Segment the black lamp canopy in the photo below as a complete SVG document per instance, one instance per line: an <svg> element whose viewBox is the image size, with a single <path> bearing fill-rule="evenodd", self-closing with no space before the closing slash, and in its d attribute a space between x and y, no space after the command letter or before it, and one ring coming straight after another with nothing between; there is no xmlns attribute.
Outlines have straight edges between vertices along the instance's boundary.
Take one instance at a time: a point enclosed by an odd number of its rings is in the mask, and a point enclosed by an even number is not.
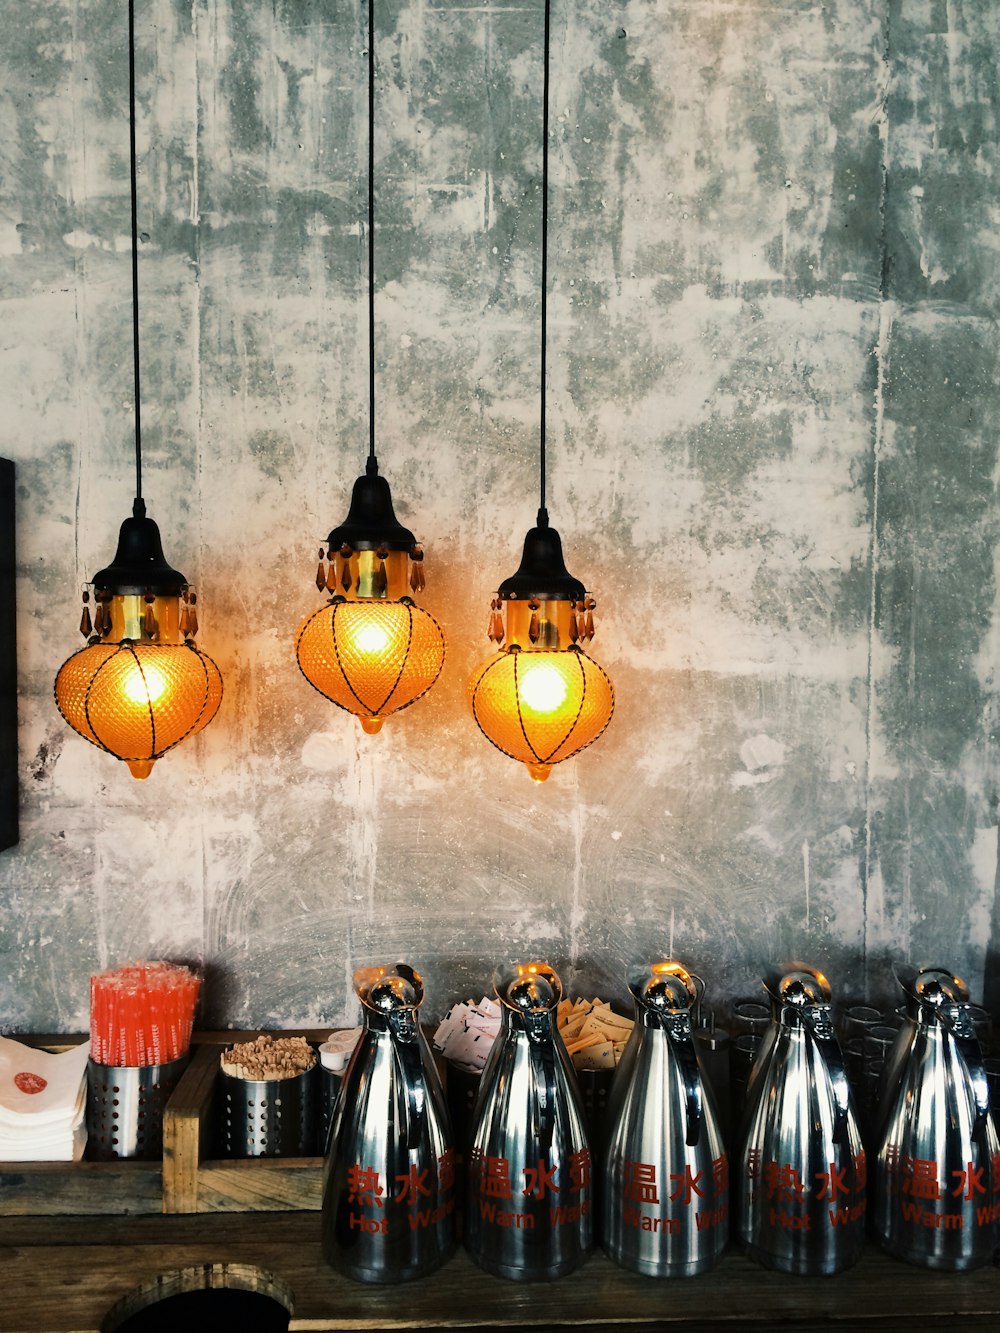
<svg viewBox="0 0 1000 1333"><path fill-rule="evenodd" d="M387 480L379 474L375 456L370 455L365 472L354 484L349 511L344 521L330 532L326 542L332 554L346 545L356 551L382 548L394 551L412 551L417 542L413 533L399 522L394 512L390 487Z"/></svg>
<svg viewBox="0 0 1000 1333"><path fill-rule="evenodd" d="M181 596L188 584L185 576L170 566L165 559L158 524L146 515L145 505L140 498L133 503L133 515L122 523L115 557L110 564L95 575L92 581L95 592L123 595Z"/></svg>
<svg viewBox="0 0 1000 1333"><path fill-rule="evenodd" d="M499 584L498 595L503 600L559 600L578 602L587 597L584 585L570 574L565 565L559 533L549 526L547 512L544 507L538 511L537 525L528 531L525 538L520 566L515 573Z"/></svg>

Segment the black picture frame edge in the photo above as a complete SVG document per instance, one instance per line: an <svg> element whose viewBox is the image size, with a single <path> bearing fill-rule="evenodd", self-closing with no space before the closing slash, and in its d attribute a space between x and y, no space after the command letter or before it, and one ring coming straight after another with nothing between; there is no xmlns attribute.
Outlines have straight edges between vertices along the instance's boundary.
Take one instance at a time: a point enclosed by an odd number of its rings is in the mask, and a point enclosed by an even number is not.
<svg viewBox="0 0 1000 1333"><path fill-rule="evenodd" d="M16 606L15 479L15 468L12 460L0 458L0 852L16 845L19 839L19 800L17 722Z"/></svg>

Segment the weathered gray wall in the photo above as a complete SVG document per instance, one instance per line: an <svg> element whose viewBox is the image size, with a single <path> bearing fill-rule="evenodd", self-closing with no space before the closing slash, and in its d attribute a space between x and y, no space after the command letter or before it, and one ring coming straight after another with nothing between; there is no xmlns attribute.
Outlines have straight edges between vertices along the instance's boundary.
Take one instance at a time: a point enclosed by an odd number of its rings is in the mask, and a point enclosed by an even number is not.
<svg viewBox="0 0 1000 1333"><path fill-rule="evenodd" d="M540 787L478 736L465 705L465 677L485 654L488 596L513 568L536 509L542 0L380 0L377 6L378 453L403 517L428 546L427 605L450 636L445 674L432 695L373 739L312 691L295 670L292 633L313 607L316 542L341 518L367 446L364 216L366 123L365 10L350 0L139 0L145 492L170 558L202 591L202 644L222 666L227 692L218 720L141 782L67 730L51 701L53 672L77 645L80 585L108 560L132 497L125 17L124 0L5 0L0 11L0 450L18 463L22 845L0 857L0 1023L26 1029L81 1027L90 970L146 954L197 959L209 968L209 1021L245 1024L341 1021L354 1012L348 978L358 962L403 956L427 970L431 1012L485 986L494 961L541 954L563 969L574 992L620 994L623 963L670 949L704 973L719 995L747 992L765 961L794 954L827 965L840 995L885 994L890 957L947 961L981 987L1000 942L997 882L997 575L1000 9L981 0L554 0L548 504L572 568L600 597L596 655L614 675L620 702L607 736Z"/></svg>

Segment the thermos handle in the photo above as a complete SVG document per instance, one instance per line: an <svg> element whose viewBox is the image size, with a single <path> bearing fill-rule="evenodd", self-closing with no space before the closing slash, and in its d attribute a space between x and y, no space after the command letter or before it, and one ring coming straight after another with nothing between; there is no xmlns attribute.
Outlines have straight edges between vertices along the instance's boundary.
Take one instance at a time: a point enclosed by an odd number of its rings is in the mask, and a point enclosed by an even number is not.
<svg viewBox="0 0 1000 1333"><path fill-rule="evenodd" d="M556 1064L557 1055L552 1041L544 1043L540 1042L530 1049L531 1063L534 1075L532 1106L532 1134L543 1155L548 1151L554 1126L554 1109L557 1093Z"/></svg>
<svg viewBox="0 0 1000 1333"><path fill-rule="evenodd" d="M404 1126L403 1138L407 1148L417 1147L421 1140L425 1102L422 1057L415 1011L400 1008L388 1014L388 1023L398 1075L397 1094L399 1101L396 1121Z"/></svg>
<svg viewBox="0 0 1000 1333"><path fill-rule="evenodd" d="M684 1083L686 1107L686 1144L691 1147L699 1142L703 1115L703 1092L696 1048L694 1042L690 1014L684 1011L673 1011L664 1024L678 1062Z"/></svg>
<svg viewBox="0 0 1000 1333"><path fill-rule="evenodd" d="M829 1008L824 1005L805 1006L798 1010L806 1024L826 1065L834 1097L835 1118L833 1137L835 1142L844 1142L846 1137L850 1100L850 1091L842 1052L831 1022Z"/></svg>
<svg viewBox="0 0 1000 1333"><path fill-rule="evenodd" d="M990 1110L990 1093L980 1045L967 1010L961 1009L950 1015L941 1014L952 1034L957 1049L965 1064L969 1074L975 1110L975 1119L972 1134L980 1134Z"/></svg>

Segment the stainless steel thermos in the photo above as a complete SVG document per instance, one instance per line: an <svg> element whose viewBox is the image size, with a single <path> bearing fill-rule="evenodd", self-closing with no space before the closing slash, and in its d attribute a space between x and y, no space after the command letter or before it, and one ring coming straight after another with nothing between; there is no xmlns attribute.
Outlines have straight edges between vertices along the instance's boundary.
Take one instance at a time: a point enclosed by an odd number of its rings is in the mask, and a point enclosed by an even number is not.
<svg viewBox="0 0 1000 1333"><path fill-rule="evenodd" d="M563 991L558 975L547 964L537 962L499 967L494 974L494 987L502 1009L502 1026L483 1073L474 1116L463 1240L476 1263L493 1275L519 1280L558 1279L584 1261L592 1245L592 1162L575 1076L563 1042L556 1031L556 1010Z"/></svg>
<svg viewBox="0 0 1000 1333"><path fill-rule="evenodd" d="M749 1080L735 1181L737 1195L736 1230L749 1255L767 1267L798 1274L832 1274L857 1261L863 1245L866 1221L866 1161L841 1054L831 1021L830 988L822 974L799 963L769 973L764 982L772 1001L772 1021L759 1050Z"/></svg>
<svg viewBox="0 0 1000 1333"><path fill-rule="evenodd" d="M437 1268L453 1250L456 1160L443 1094L434 1063L419 1027L418 1010L424 996L421 976L405 964L361 969L354 974L354 987L363 1007L364 1029L350 1062L334 1112L325 1167L322 1209L323 1257L341 1273L360 1281L390 1283L421 1277Z"/></svg>
<svg viewBox="0 0 1000 1333"><path fill-rule="evenodd" d="M635 1003L636 1023L616 1072L608 1105L609 1135L602 1176L601 1211L603 1245L608 1255L620 1264L648 1276L664 1277L697 1274L713 1266L726 1246L729 1230L729 1168L711 1093L702 1073L692 1029L692 1008L698 995L693 978L678 962L667 961L630 968L626 980Z"/></svg>
<svg viewBox="0 0 1000 1333"><path fill-rule="evenodd" d="M874 1230L884 1247L897 1256L924 1267L960 1271L991 1262L1000 1239L1000 1145L989 1107L989 1092L980 1048L971 1019L967 986L947 969L898 967L896 974L906 996L906 1017L884 1069L876 1135Z"/></svg>

